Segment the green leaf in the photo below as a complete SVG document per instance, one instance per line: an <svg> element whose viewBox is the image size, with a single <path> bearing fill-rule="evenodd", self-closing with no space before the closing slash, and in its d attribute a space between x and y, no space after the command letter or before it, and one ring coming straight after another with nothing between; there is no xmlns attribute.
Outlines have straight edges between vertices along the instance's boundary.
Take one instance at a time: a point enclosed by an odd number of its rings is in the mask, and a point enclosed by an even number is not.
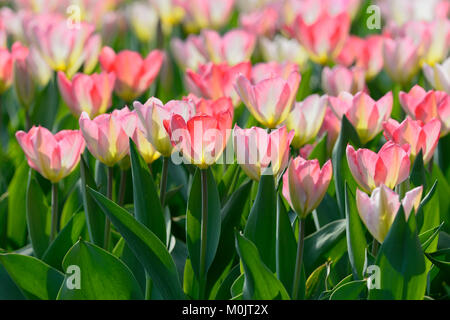
<svg viewBox="0 0 450 320"><path fill-rule="evenodd" d="M26 211L28 231L36 258L41 258L44 253L47 249L49 244L50 224L50 209L44 194L35 178L31 169L30 168L29 173L26 198Z"/></svg>
<svg viewBox="0 0 450 320"><path fill-rule="evenodd" d="M65 227L65 225L69 222L73 215L83 210L83 201L81 193L81 179L79 179L72 191L69 194L64 202L64 205L62 210L59 224L61 229Z"/></svg>
<svg viewBox="0 0 450 320"><path fill-rule="evenodd" d="M200 279L200 262L201 240L202 205L202 196L201 171L197 169L193 178L188 201L186 216L186 242L192 267L198 279ZM219 194L217 188L211 169L207 169L208 199L208 209L206 255L205 271L208 271L215 257L219 242L221 226L221 218L220 214L221 210Z"/></svg>
<svg viewBox="0 0 450 320"><path fill-rule="evenodd" d="M219 290L218 290L216 295L212 298L216 300L228 300L232 298L231 292L231 288L236 279L241 275L240 265L238 263L237 265L233 267L227 275L226 277L221 284Z"/></svg>
<svg viewBox="0 0 450 320"><path fill-rule="evenodd" d="M163 210L161 206L160 201L155 183L147 165L142 157L139 153L134 143L130 138L130 145L131 167L133 182L134 209L136 220L140 222L152 231L164 243L166 243L166 228Z"/></svg>
<svg viewBox="0 0 450 320"><path fill-rule="evenodd" d="M28 173L29 168L27 162L23 161L21 165L16 170L8 188L8 205L7 238L15 247L19 248L24 246L26 242L27 227L26 218L26 189L23 182L27 181Z"/></svg>
<svg viewBox="0 0 450 320"><path fill-rule="evenodd" d="M323 166L328 159L327 143L327 139L328 133L324 134L326 135L323 135L308 157L309 160L316 159L320 162L320 166Z"/></svg>
<svg viewBox="0 0 450 320"><path fill-rule="evenodd" d="M305 299L317 299L322 292L326 291L326 284L327 278L329 271L329 263L325 263L316 269L315 269L308 278L306 282Z"/></svg>
<svg viewBox="0 0 450 320"><path fill-rule="evenodd" d="M244 232L244 236L252 242L257 248L261 256L262 262L266 265L274 272L276 271L276 236L277 202L274 178L272 175L262 175L259 183L257 195L250 212Z"/></svg>
<svg viewBox="0 0 450 320"><path fill-rule="evenodd" d="M192 299L198 298L200 290L199 283L199 282L196 278L190 259L187 259L186 262L183 277L183 289L186 295Z"/></svg>
<svg viewBox="0 0 450 320"><path fill-rule="evenodd" d="M66 277L58 295L58 300L134 300L143 298L141 290L136 280L131 271L122 261L103 249L80 239L69 251L65 257L63 263L64 270L68 270L70 266L79 266L80 288L69 288L67 285L76 274L68 273Z"/></svg>
<svg viewBox="0 0 450 320"><path fill-rule="evenodd" d="M288 300L290 299L289 295L283 285L275 276L272 272L263 262L256 246L251 241L240 234L236 233L236 247L242 262L244 268L245 280L243 292L243 298L247 300L271 300L278 299Z"/></svg>
<svg viewBox="0 0 450 320"><path fill-rule="evenodd" d="M355 280L357 281L352 281L344 284L340 286L334 290L333 291L330 297L330 300L359 300L360 294L367 290L367 281L365 280Z"/></svg>
<svg viewBox="0 0 450 320"><path fill-rule="evenodd" d="M60 286L63 281L64 277L62 273L34 257L10 253L12 254L0 254L0 262L5 268L11 278L20 289L26 298L30 299L55 300Z"/></svg>
<svg viewBox="0 0 450 320"><path fill-rule="evenodd" d="M126 241L144 267L164 299L183 299L184 297L177 271L175 264L164 243L161 242L157 236L143 225L137 221L125 210L95 190L88 188L90 194L102 209L122 236Z"/></svg>
<svg viewBox="0 0 450 320"><path fill-rule="evenodd" d="M20 290L8 274L4 267L0 263L0 300L24 300L25 298L23 294L22 294Z"/></svg>
<svg viewBox="0 0 450 320"><path fill-rule="evenodd" d="M243 290L245 282L245 274L240 274L233 283L230 289L231 294L232 298L236 298L242 295L243 295Z"/></svg>
<svg viewBox="0 0 450 320"><path fill-rule="evenodd" d="M363 274L365 259L365 253L367 246L365 235L365 230L359 216L356 206L355 197L351 192L346 184L345 202L346 220L346 234L348 253L354 279L360 280L363 279Z"/></svg>
<svg viewBox="0 0 450 320"><path fill-rule="evenodd" d="M443 249L430 253L425 253L425 254L429 260L443 272L447 278L450 277L450 248L445 248L447 249Z"/></svg>
<svg viewBox="0 0 450 320"><path fill-rule="evenodd" d="M411 183L414 187L417 187L422 185L424 186L424 190L427 190L427 187L426 170L424 166L422 148L417 155L414 161L409 178Z"/></svg>

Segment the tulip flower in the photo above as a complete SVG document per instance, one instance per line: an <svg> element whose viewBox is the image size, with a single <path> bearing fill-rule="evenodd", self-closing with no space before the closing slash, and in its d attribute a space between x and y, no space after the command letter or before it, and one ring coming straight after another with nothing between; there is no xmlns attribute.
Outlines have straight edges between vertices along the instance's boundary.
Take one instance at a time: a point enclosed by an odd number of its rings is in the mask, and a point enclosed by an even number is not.
<svg viewBox="0 0 450 320"><path fill-rule="evenodd" d="M11 86L13 77L13 58L10 51L8 49L4 48L0 48L0 94L1 94L7 90Z"/></svg>
<svg viewBox="0 0 450 320"><path fill-rule="evenodd" d="M342 119L343 115L345 115L356 130L362 143L364 144L372 140L382 130L383 122L389 119L392 110L393 100L392 92L390 92L377 101L374 101L370 96L363 92L359 92L354 96L346 92L342 92L338 97L329 97L330 107L339 119Z"/></svg>
<svg viewBox="0 0 450 320"><path fill-rule="evenodd" d="M366 192L370 193L375 188L383 184L392 189L399 184L408 178L410 171L410 146L407 144L401 146L389 140L380 150L378 154L368 149L360 149L356 151L351 144L347 146L346 152L348 164L351 172L358 185Z"/></svg>
<svg viewBox="0 0 450 320"><path fill-rule="evenodd" d="M120 110L115 110L110 114L102 114L91 120L86 112L82 113L79 120L80 129L85 139L87 147L91 154L97 159L108 167L112 167L129 154L129 138L132 136L137 124L137 117L126 107Z"/></svg>
<svg viewBox="0 0 450 320"><path fill-rule="evenodd" d="M402 201L399 200L399 195L386 186L382 184L380 186L374 189L370 197L364 192L357 189L356 198L356 202L359 214L363 222L371 234L379 243L383 243L393 223L401 205L403 205L406 218L407 221L413 208L416 214L420 203L423 189L422 185L406 193Z"/></svg>
<svg viewBox="0 0 450 320"><path fill-rule="evenodd" d="M162 22L163 26L170 27L179 23L183 19L185 12L179 1L175 0L150 0L151 5L155 8Z"/></svg>
<svg viewBox="0 0 450 320"><path fill-rule="evenodd" d="M114 72L116 76L115 93L122 99L129 102L139 97L148 89L158 75L163 62L164 56L163 52L156 50L151 51L144 60L139 53L127 50L122 51L116 54L110 47L104 47L102 50L99 58L102 69L107 72Z"/></svg>
<svg viewBox="0 0 450 320"><path fill-rule="evenodd" d="M239 96L236 92L233 86L238 76L241 75L248 79L250 78L251 70L251 65L249 62L246 62L235 65L237 66L229 66L225 63L221 64L217 64L209 63L205 65L201 65L198 70L197 73L191 70L187 70L186 75L187 86L190 92L193 92L195 95L204 97L204 98L216 100L222 97L230 97L232 100L235 107L239 104Z"/></svg>
<svg viewBox="0 0 450 320"><path fill-rule="evenodd" d="M416 21L420 20L425 21L432 21L437 18L446 17L449 11L447 6L449 6L447 1L435 0L424 1L420 0L391 0L387 1L378 1L383 15L386 20L390 24L402 25L409 21Z"/></svg>
<svg viewBox="0 0 450 320"><path fill-rule="evenodd" d="M411 147L411 160L413 161L422 149L424 163L427 164L432 158L440 136L441 123L438 119L434 119L425 124L418 120L413 120L408 116L400 125L397 121L390 119L383 124L385 138L399 144L409 144Z"/></svg>
<svg viewBox="0 0 450 320"><path fill-rule="evenodd" d="M165 122L169 128L171 118L173 114L179 114L186 122L195 115L195 104L191 101L171 101L164 105L159 99L151 98L143 105L139 101L134 102L134 108L136 111L140 125L147 139L163 157L170 157L173 150L173 146L168 133L165 128Z"/></svg>
<svg viewBox="0 0 450 320"><path fill-rule="evenodd" d="M278 10L273 6L268 5L260 10L254 11L247 14L240 14L240 25L246 30L251 33L259 36L263 36L272 37L277 30L279 22L280 14Z"/></svg>
<svg viewBox="0 0 450 320"><path fill-rule="evenodd" d="M225 112L230 112L233 118L234 112L234 108L231 99L227 97L223 97L216 100L210 100L198 97L193 94L189 94L188 96L183 98L184 101L192 101L195 105L196 113L202 113L207 114L214 117L218 116L218 114Z"/></svg>
<svg viewBox="0 0 450 320"><path fill-rule="evenodd" d="M137 148L144 160L147 164L150 164L157 160L161 155L147 139L144 132L140 127L138 123L132 136L131 137Z"/></svg>
<svg viewBox="0 0 450 320"><path fill-rule="evenodd" d="M288 163L289 157L290 145L294 136L294 131L288 132L287 128L284 126L269 133L264 129L257 127L253 127L249 129L242 129L235 124L234 133L234 147L238 163L246 174L255 181L260 181L261 175L269 174L278 177L284 170Z"/></svg>
<svg viewBox="0 0 450 320"><path fill-rule="evenodd" d="M406 113L414 119L427 123L437 117L441 122L441 136L446 135L450 130L450 99L449 95L441 91L434 91L432 90L427 92L420 86L416 85L411 89L409 93L400 92L399 96L401 104Z"/></svg>
<svg viewBox="0 0 450 320"><path fill-rule="evenodd" d="M307 143L315 139L322 125L325 115L327 106L328 98L326 95L321 97L316 94L308 97L302 102L295 103L293 108L286 120L286 126L289 131L294 130L295 134L292 142L292 146L297 149L303 146Z"/></svg>
<svg viewBox="0 0 450 320"><path fill-rule="evenodd" d="M188 33L195 33L196 31L208 28L213 29L218 29L226 24L231 14L235 0L224 0L220 1L212 0L183 0L179 2L185 12L184 26Z"/></svg>
<svg viewBox="0 0 450 320"><path fill-rule="evenodd" d="M288 62L279 63L275 62L269 62L265 63L259 63L253 66L251 73L251 80L253 84L254 84L266 79L280 77L286 80L288 79L290 75L294 72L298 73L298 65Z"/></svg>
<svg viewBox="0 0 450 320"><path fill-rule="evenodd" d="M352 94L355 94L360 91L363 91L365 87L365 73L363 69L356 67L349 69L343 66L338 65L331 69L328 67L324 67L322 74L322 87L327 94L333 96L338 96L342 92L348 92Z"/></svg>
<svg viewBox="0 0 450 320"><path fill-rule="evenodd" d="M335 114L329 106L326 109L324 119L318 135L323 136L326 132L327 136L327 150L328 154L331 154L340 132L341 128L341 121Z"/></svg>
<svg viewBox="0 0 450 320"><path fill-rule="evenodd" d="M293 209L302 220L310 213L318 207L326 192L332 178L332 165L330 160L327 161L321 169L318 160L306 160L299 156L291 161L287 170L283 176L283 187L282 191L283 195Z"/></svg>
<svg viewBox="0 0 450 320"><path fill-rule="evenodd" d="M6 48L7 46L7 34L6 29L2 20L0 23L0 48Z"/></svg>
<svg viewBox="0 0 450 320"><path fill-rule="evenodd" d="M297 40L293 39L288 39L282 36L278 35L272 40L267 39L269 38L260 38L260 49L265 61L275 61L281 63L286 61L288 62L297 64L301 71L305 69L309 58L308 54L304 47L299 44Z"/></svg>
<svg viewBox="0 0 450 320"><path fill-rule="evenodd" d="M437 90L445 91L448 94L450 94L450 56L441 64L436 64L432 66L425 64L423 68L424 73L429 83Z"/></svg>
<svg viewBox="0 0 450 320"><path fill-rule="evenodd" d="M292 109L298 89L301 77L299 73L294 71L286 78L279 76L270 78L260 81L253 85L247 78L241 75L237 78L235 86L237 92L248 109L255 119L268 128L272 129L276 127L286 119Z"/></svg>
<svg viewBox="0 0 450 320"><path fill-rule="evenodd" d="M130 26L135 34L139 41L143 43L148 43L156 37L156 33L158 21L158 15L156 10L151 6L147 3L139 2L132 2L127 8L127 16Z"/></svg>
<svg viewBox="0 0 450 320"><path fill-rule="evenodd" d="M395 39L384 38L383 54L385 70L392 79L394 81L405 86L419 70L419 61L420 57L419 55L418 46L414 44L413 40L408 37L403 37Z"/></svg>
<svg viewBox="0 0 450 320"><path fill-rule="evenodd" d="M171 40L171 44L172 52L177 63L183 70L188 69L197 70L199 66L208 62L207 54L206 50L204 46L204 42L201 36L189 35L185 41L175 38Z"/></svg>
<svg viewBox="0 0 450 320"><path fill-rule="evenodd" d="M226 62L230 65L235 65L242 62L249 61L250 59L256 44L256 37L252 34L243 30L236 29L228 32L222 37L216 31L210 30L202 30L202 36L204 40L204 46L209 57L209 60L215 63L219 63Z"/></svg>
<svg viewBox="0 0 450 320"><path fill-rule="evenodd" d="M308 24L304 19L302 15L298 15L294 23L292 36L296 38L308 51L312 60L317 63L324 64L335 59L341 50L348 36L350 28L350 17L346 12L335 16L330 16L328 13L324 12L312 23Z"/></svg>

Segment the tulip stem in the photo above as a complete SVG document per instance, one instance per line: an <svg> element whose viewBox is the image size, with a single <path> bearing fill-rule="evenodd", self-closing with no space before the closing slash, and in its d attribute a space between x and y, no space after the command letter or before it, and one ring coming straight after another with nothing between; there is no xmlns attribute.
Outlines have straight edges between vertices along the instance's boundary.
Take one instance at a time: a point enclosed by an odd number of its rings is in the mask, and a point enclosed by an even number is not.
<svg viewBox="0 0 450 320"><path fill-rule="evenodd" d="M104 242L104 249L107 250L109 249L110 236L111 232L111 222L108 217L105 217L105 221ZM108 167L107 180L107 198L111 200L112 200L113 186L113 167Z"/></svg>
<svg viewBox="0 0 450 320"><path fill-rule="evenodd" d="M166 192L168 175L169 157L164 157L163 160L163 165L161 178L160 185L160 201L163 208L164 208L165 202Z"/></svg>
<svg viewBox="0 0 450 320"><path fill-rule="evenodd" d="M375 258L377 256L379 248L379 244L377 240L374 237L372 245L372 254Z"/></svg>
<svg viewBox="0 0 450 320"><path fill-rule="evenodd" d="M122 206L124 204L126 188L127 172L128 171L122 170L121 173L120 181L119 194L118 202L119 206Z"/></svg>
<svg viewBox="0 0 450 320"><path fill-rule="evenodd" d="M305 228L305 222L303 218L302 218L298 220L299 222L299 232L297 252L295 270L293 284L292 298L293 300L297 300L298 299L299 291L300 286L301 272L303 257L304 240Z"/></svg>
<svg viewBox="0 0 450 320"><path fill-rule="evenodd" d="M54 239L55 237L57 232L58 208L58 187L57 183L53 183L52 186L52 190L51 211L51 223L50 240L50 244Z"/></svg>
<svg viewBox="0 0 450 320"><path fill-rule="evenodd" d="M206 282L206 260L207 238L208 211L208 193L207 170L200 170L201 176L202 201L202 209L201 232L201 236L200 259L200 299L204 299Z"/></svg>

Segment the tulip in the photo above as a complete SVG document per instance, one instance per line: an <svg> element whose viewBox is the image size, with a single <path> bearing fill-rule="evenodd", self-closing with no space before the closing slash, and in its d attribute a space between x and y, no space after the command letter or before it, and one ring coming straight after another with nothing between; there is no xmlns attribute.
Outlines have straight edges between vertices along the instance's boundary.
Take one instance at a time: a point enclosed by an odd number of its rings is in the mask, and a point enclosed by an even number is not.
<svg viewBox="0 0 450 320"><path fill-rule="evenodd" d="M150 164L157 160L161 155L147 139L144 132L140 127L138 123L135 129L134 133L131 137L137 148L144 160L147 164Z"/></svg>
<svg viewBox="0 0 450 320"><path fill-rule="evenodd" d="M4 21L0 21L0 48L6 48L7 46L7 34L6 29L3 22Z"/></svg>
<svg viewBox="0 0 450 320"><path fill-rule="evenodd" d="M303 146L309 142L315 139L322 125L325 115L327 106L328 98L326 95L321 97L316 94L308 97L302 102L295 103L293 108L286 120L286 126L289 131L294 130L295 134L292 142L292 146L297 149Z"/></svg>
<svg viewBox="0 0 450 320"><path fill-rule="evenodd" d="M199 66L208 62L207 54L204 45L202 37L194 35L189 35L185 41L175 38L171 40L171 46L174 57L178 65L184 70L186 69L197 70Z"/></svg>
<svg viewBox="0 0 450 320"><path fill-rule="evenodd" d="M36 90L35 81L34 82L32 71L28 62L29 50L28 48L21 45L20 43L16 42L12 48L12 54L14 59L13 76L13 81L17 96L20 103L25 109L29 109L34 99ZM29 128L30 123L27 123L26 127ZM28 117L26 121L28 122Z"/></svg>
<svg viewBox="0 0 450 320"><path fill-rule="evenodd" d="M348 164L352 175L358 184L364 191L369 193L377 187L383 184L392 189L399 184L408 178L410 170L410 146L407 144L400 146L389 140L380 150L378 154L368 149L360 149L356 151L351 144L347 146L346 152Z"/></svg>
<svg viewBox="0 0 450 320"><path fill-rule="evenodd" d="M383 51L384 65L386 71L393 81L403 85L407 84L417 72L419 68L419 59L420 59L418 47L409 37L401 37L403 38L391 39L388 38L384 39Z"/></svg>
<svg viewBox="0 0 450 320"><path fill-rule="evenodd" d="M338 65L332 68L326 67L323 69L322 76L322 87L327 94L333 96L338 96L342 92L348 92L352 94L355 94L360 91L363 91L365 87L365 73L363 69L356 67L349 69L343 66Z"/></svg>
<svg viewBox="0 0 450 320"><path fill-rule="evenodd" d="M450 56L441 64L436 64L432 66L425 64L423 68L424 73L429 83L437 90L445 91L448 94L450 94Z"/></svg>
<svg viewBox="0 0 450 320"><path fill-rule="evenodd" d="M104 47L102 50L99 58L102 69L107 72L114 72L116 76L115 93L122 99L126 101L131 101L142 95L150 86L158 75L164 59L164 53L158 50L152 50L144 60L139 53L127 50L122 51L116 54L110 47Z"/></svg>
<svg viewBox="0 0 450 320"><path fill-rule="evenodd" d="M247 78L241 75L237 78L235 86L237 92L248 109L255 119L268 128L274 129L287 118L293 106L298 89L301 77L299 73L294 71L286 78L278 76L260 81L253 85Z"/></svg>
<svg viewBox="0 0 450 320"><path fill-rule="evenodd" d="M393 223L401 205L403 205L406 219L407 221L413 208L416 214L421 199L423 188L422 186L416 188L406 193L401 203L399 200L399 195L386 186L382 184L375 189L374 189L370 197L365 193L357 189L356 197L356 201L358 212L362 220L371 234L379 243L383 243Z"/></svg>
<svg viewBox="0 0 450 320"><path fill-rule="evenodd" d="M408 116L400 125L397 121L390 119L383 124L385 138L399 144L409 144L411 147L411 160L413 161L422 149L424 163L426 164L431 160L438 142L440 134L441 124L438 119L434 119L425 124L418 120L413 120Z"/></svg>
<svg viewBox="0 0 450 320"><path fill-rule="evenodd" d="M129 139L135 130L137 123L136 115L126 107L120 110L115 110L110 114L102 114L91 120L86 112L82 113L79 120L80 129L85 139L87 147L91 154L97 159L108 167L112 167L129 154Z"/></svg>
<svg viewBox="0 0 450 320"><path fill-rule="evenodd" d="M319 136L323 136L326 132L327 136L327 150L328 154L331 154L340 132L341 128L341 120L337 117L329 106L325 110L325 115L322 126L319 131Z"/></svg>
<svg viewBox="0 0 450 320"><path fill-rule="evenodd" d="M421 1L423 0L391 0L387 1L381 1L379 2L382 13L384 17L388 22L390 24L402 25L409 21L432 21L437 18L446 17L449 11L449 5L447 1L435 0Z"/></svg>
<svg viewBox="0 0 450 320"><path fill-rule="evenodd" d="M0 48L0 94L4 93L11 86L13 77L13 58L10 52L5 48Z"/></svg>
<svg viewBox="0 0 450 320"><path fill-rule="evenodd" d="M260 38L260 49L265 61L275 61L281 63L286 61L288 62L297 64L301 71L305 69L309 58L308 54L304 47L299 44L297 40L293 39L288 39L282 36L278 35L272 40L267 39L269 38Z"/></svg>
<svg viewBox="0 0 450 320"><path fill-rule="evenodd" d="M160 18L163 25L166 29L170 27L179 23L183 19L185 12L183 8L177 0L150 0L151 5L155 8Z"/></svg>
<svg viewBox="0 0 450 320"><path fill-rule="evenodd" d="M217 64L209 63L205 65L201 65L198 70L197 73L191 70L187 70L186 75L187 86L190 92L202 97L215 100L224 97L230 97L232 100L235 107L239 104L239 96L236 92L233 85L240 74L246 78L250 78L251 70L251 65L249 62L245 62L235 65L237 66L229 66L225 63L221 64Z"/></svg>
<svg viewBox="0 0 450 320"><path fill-rule="evenodd" d="M246 174L255 181L259 181L262 175L270 174L276 177L282 174L288 163L289 157L290 145L294 136L294 131L289 132L285 126L273 131L269 134L266 130L258 127L253 127L249 129L242 129L235 124L234 135L234 147L238 163Z"/></svg>
<svg viewBox="0 0 450 320"><path fill-rule="evenodd" d="M261 81L266 79L280 77L286 80L288 79L290 75L294 72L298 73L298 65L293 63L285 62L281 63L273 62L268 62L266 63L259 63L253 66L251 73L251 80L254 84Z"/></svg>
<svg viewBox="0 0 450 320"><path fill-rule="evenodd" d="M364 144L370 141L378 134L382 131L383 122L389 119L392 109L393 99L392 92L390 92L377 101L374 101L370 96L363 92L359 92L354 96L346 92L342 92L338 97L329 97L330 107L339 119L342 119L343 115L345 115L356 130L362 143Z"/></svg>
<svg viewBox="0 0 450 320"><path fill-rule="evenodd" d="M144 43L148 43L154 39L156 35L157 26L158 22L158 15L156 10L151 6L147 3L139 2L134 2L127 7L127 17L130 25L133 31L140 42Z"/></svg>
<svg viewBox="0 0 450 320"><path fill-rule="evenodd" d="M446 135L450 130L450 97L445 92L432 90L427 92L420 86L416 85L411 89L409 93L401 92L399 96L401 104L406 113L414 119L427 123L437 117L441 122L441 136Z"/></svg>
<svg viewBox="0 0 450 320"><path fill-rule="evenodd" d="M226 112L230 112L233 117L234 113L234 108L231 99L227 97L223 97L216 100L209 100L195 96L194 94L190 94L182 99L185 101L192 101L195 105L195 109L197 114L199 113L203 113L211 116L216 117L221 113Z"/></svg>
<svg viewBox="0 0 450 320"><path fill-rule="evenodd" d="M243 30L236 29L228 32L222 37L216 31L210 30L203 30L202 34L204 41L204 46L209 57L209 60L215 63L219 63L226 62L230 65L235 65L242 62L249 61L256 44L256 37L252 34Z"/></svg>
<svg viewBox="0 0 450 320"><path fill-rule="evenodd" d="M334 60L338 55L347 39L350 27L350 17L346 12L335 16L330 16L328 13L324 12L312 23L308 24L301 15L298 15L293 26L293 35L308 51L312 60L317 63L324 64Z"/></svg>
<svg viewBox="0 0 450 320"><path fill-rule="evenodd" d="M185 13L184 26L188 33L193 33L199 30L209 28L214 29L218 29L224 26L227 22L231 14L235 0L224 0L220 1L212 0L184 0L179 3L184 9Z"/></svg>
<svg viewBox="0 0 450 320"><path fill-rule="evenodd" d="M303 219L310 213L317 208L326 193L332 177L332 165L330 160L327 161L321 169L318 160L306 160L299 156L291 161L287 170L283 176L283 187L282 191L283 195L290 205L292 209L296 212L301 219Z"/></svg>
<svg viewBox="0 0 450 320"><path fill-rule="evenodd" d="M256 35L261 36L273 37L277 30L279 22L280 14L276 8L272 6L267 6L260 10L254 11L247 14L240 14L240 23L244 29L251 33Z"/></svg>

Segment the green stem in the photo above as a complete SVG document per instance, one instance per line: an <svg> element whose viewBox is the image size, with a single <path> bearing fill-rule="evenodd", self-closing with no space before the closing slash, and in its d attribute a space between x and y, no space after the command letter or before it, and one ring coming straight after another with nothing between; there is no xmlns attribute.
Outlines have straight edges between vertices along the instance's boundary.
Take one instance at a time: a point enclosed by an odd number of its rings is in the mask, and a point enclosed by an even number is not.
<svg viewBox="0 0 450 320"><path fill-rule="evenodd" d="M52 190L51 211L51 227L50 240L50 244L54 239L55 237L57 232L58 212L58 187L57 183L53 183L52 186Z"/></svg>
<svg viewBox="0 0 450 320"><path fill-rule="evenodd" d="M207 238L208 211L208 195L207 174L207 170L201 170L202 201L202 209L201 232L201 236L200 259L200 299L204 299L205 292L206 278L206 260Z"/></svg>
<svg viewBox="0 0 450 320"><path fill-rule="evenodd" d="M146 285L145 296L145 300L151 300L152 289L153 283L152 285L152 280L149 275L146 274Z"/></svg>
<svg viewBox="0 0 450 320"><path fill-rule="evenodd" d="M374 237L372 247L372 254L375 258L377 256L379 248L379 243Z"/></svg>
<svg viewBox="0 0 450 320"><path fill-rule="evenodd" d="M161 178L160 185L160 199L162 207L164 208L165 203L166 191L167 187L168 171L169 161L169 157L164 157L163 161L163 165Z"/></svg>
<svg viewBox="0 0 450 320"><path fill-rule="evenodd" d="M305 226L305 221L302 217L302 219L299 219L299 232L298 243L296 261L294 277L293 284L292 299L297 301L298 297L299 291L300 286L301 272L303 257L304 240Z"/></svg>
<svg viewBox="0 0 450 320"><path fill-rule="evenodd" d="M111 223L108 217L105 217L105 221L104 242L104 249L107 250L109 249L110 236L111 232ZM113 178L113 167L108 167L107 180L107 198L111 200L112 200Z"/></svg>
<svg viewBox="0 0 450 320"><path fill-rule="evenodd" d="M120 184L119 191L119 195L118 202L119 206L123 206L124 202L126 189L127 171L123 170L121 172Z"/></svg>

